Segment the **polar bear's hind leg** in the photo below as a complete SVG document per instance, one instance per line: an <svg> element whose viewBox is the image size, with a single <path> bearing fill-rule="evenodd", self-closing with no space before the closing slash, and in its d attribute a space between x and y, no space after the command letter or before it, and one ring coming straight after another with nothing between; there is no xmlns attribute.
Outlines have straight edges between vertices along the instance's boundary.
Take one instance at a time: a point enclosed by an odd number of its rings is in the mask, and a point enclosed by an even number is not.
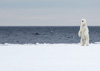
<svg viewBox="0 0 100 71"><path fill-rule="evenodd" d="M84 39L81 39L81 46L84 46L85 44L85 43Z"/></svg>
<svg viewBox="0 0 100 71"><path fill-rule="evenodd" d="M86 46L89 46L89 36L86 40Z"/></svg>

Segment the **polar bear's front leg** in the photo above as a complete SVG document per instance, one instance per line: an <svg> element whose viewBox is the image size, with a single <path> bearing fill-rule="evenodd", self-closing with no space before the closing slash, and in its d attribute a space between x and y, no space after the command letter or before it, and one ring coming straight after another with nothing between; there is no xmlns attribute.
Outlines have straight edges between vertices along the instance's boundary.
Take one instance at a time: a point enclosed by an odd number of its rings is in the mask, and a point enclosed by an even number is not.
<svg viewBox="0 0 100 71"><path fill-rule="evenodd" d="M81 38L82 33L80 30L78 33L79 38L80 36Z"/></svg>

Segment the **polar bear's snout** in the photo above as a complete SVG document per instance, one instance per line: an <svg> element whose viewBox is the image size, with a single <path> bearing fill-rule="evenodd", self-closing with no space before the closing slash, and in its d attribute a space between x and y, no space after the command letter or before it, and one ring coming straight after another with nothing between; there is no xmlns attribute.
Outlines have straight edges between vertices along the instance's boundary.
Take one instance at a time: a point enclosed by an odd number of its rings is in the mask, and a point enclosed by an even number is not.
<svg viewBox="0 0 100 71"><path fill-rule="evenodd" d="M84 22L84 20L81 21Z"/></svg>

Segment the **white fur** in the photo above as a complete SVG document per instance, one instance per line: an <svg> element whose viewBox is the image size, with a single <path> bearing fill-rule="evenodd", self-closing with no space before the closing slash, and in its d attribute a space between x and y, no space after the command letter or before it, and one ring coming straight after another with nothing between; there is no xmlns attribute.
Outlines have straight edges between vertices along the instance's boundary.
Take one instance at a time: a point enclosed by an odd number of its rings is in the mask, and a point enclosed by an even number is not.
<svg viewBox="0 0 100 71"><path fill-rule="evenodd" d="M89 46L89 32L86 21L87 20L83 19L81 20L81 24L80 29L78 34L80 38L81 36L81 44L83 47L86 43L86 46ZM82 21L83 21L83 22L82 23Z"/></svg>

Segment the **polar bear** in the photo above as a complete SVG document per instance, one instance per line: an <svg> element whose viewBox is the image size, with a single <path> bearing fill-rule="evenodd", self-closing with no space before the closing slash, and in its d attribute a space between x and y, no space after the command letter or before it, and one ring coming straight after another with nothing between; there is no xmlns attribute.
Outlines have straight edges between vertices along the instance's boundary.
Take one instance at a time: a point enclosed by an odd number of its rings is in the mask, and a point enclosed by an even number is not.
<svg viewBox="0 0 100 71"><path fill-rule="evenodd" d="M82 18L81 23L80 29L78 33L79 37L81 37L81 44L83 47L86 43L86 46L89 46L89 30L87 26L86 20L84 18L83 20Z"/></svg>

